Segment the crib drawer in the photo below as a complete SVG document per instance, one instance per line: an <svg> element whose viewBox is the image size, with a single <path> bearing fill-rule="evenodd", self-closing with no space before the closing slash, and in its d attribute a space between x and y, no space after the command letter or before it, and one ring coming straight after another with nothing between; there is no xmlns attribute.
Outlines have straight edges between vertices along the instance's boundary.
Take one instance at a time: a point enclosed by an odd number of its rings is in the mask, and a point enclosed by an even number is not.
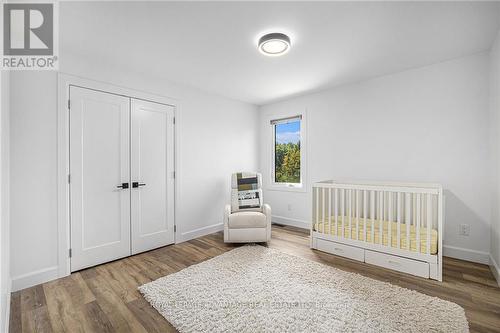
<svg viewBox="0 0 500 333"><path fill-rule="evenodd" d="M410 259L400 257L381 253L368 250L365 250L365 262L371 264L394 270L426 278L429 278L429 265L428 263Z"/></svg>
<svg viewBox="0 0 500 333"><path fill-rule="evenodd" d="M364 251L363 249L338 243L321 239L317 239L317 249L321 251L327 252L332 254L340 256L345 257L359 261L364 261Z"/></svg>

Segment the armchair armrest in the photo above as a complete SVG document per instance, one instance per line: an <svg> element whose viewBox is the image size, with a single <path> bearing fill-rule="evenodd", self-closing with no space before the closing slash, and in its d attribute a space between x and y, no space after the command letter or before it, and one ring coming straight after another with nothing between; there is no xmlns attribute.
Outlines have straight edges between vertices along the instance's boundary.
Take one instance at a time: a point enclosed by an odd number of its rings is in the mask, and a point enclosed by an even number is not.
<svg viewBox="0 0 500 333"><path fill-rule="evenodd" d="M272 215L271 208L268 204L264 204L262 208L262 211L263 213L266 217L267 226L266 229L266 241L270 241L271 239L271 231Z"/></svg>
<svg viewBox="0 0 500 333"><path fill-rule="evenodd" d="M262 211L265 216L266 214L266 218L268 226L272 225L271 224L271 216L272 214L270 205L266 204L264 204L262 208Z"/></svg>
<svg viewBox="0 0 500 333"><path fill-rule="evenodd" d="M229 216L231 213L231 205L227 204L225 207L224 214L224 226L226 227L228 224Z"/></svg>

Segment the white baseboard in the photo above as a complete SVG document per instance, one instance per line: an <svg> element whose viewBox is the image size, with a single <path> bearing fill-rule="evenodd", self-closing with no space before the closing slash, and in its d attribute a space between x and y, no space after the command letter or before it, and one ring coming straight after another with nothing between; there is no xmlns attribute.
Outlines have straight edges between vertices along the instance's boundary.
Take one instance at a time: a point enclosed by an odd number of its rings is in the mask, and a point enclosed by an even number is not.
<svg viewBox="0 0 500 333"><path fill-rule="evenodd" d="M180 234L180 236L176 237L176 243L180 243L204 236L213 233L218 232L223 230L223 223L219 223L215 224L200 228L186 232Z"/></svg>
<svg viewBox="0 0 500 333"><path fill-rule="evenodd" d="M3 325L4 329L3 332L9 332L10 320L10 309L11 297L12 285L12 281L8 281L8 284L6 294L6 301L5 318L3 318Z"/></svg>
<svg viewBox="0 0 500 333"><path fill-rule="evenodd" d="M5 324L5 328L4 332L9 332L10 324L10 311L11 305L10 307L11 301L11 288L9 288L6 301L6 311Z"/></svg>
<svg viewBox="0 0 500 333"><path fill-rule="evenodd" d="M443 245L443 255L445 256L472 262L484 264L489 264L490 259L490 254L486 252L457 247L452 246L448 245Z"/></svg>
<svg viewBox="0 0 500 333"><path fill-rule="evenodd" d="M496 262L492 256L490 254L489 261L489 265L492 272L500 288L500 267Z"/></svg>
<svg viewBox="0 0 500 333"><path fill-rule="evenodd" d="M306 221L302 220L285 217L282 216L272 215L272 222L274 223L291 226L297 227L310 230L310 223Z"/></svg>
<svg viewBox="0 0 500 333"><path fill-rule="evenodd" d="M58 266L49 267L25 274L20 275L12 278L12 291L16 291L34 286L38 284L50 281L59 278L58 273Z"/></svg>

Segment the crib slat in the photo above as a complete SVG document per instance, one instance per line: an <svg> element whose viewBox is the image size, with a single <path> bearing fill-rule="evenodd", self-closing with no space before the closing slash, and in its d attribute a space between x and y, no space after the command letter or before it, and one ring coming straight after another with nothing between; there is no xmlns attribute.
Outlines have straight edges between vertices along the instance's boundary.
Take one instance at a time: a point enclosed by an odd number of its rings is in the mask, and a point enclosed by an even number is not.
<svg viewBox="0 0 500 333"><path fill-rule="evenodd" d="M348 236L351 240L352 238L352 205L353 199L352 201L353 189L349 190L348 203L348 229Z"/></svg>
<svg viewBox="0 0 500 333"><path fill-rule="evenodd" d="M383 244L383 228L384 210L384 202L383 200L384 192L380 191L379 194L379 242L382 246Z"/></svg>
<svg viewBox="0 0 500 333"><path fill-rule="evenodd" d="M365 190L363 190L363 210L364 224L364 228L363 232L364 236L363 237L363 241L367 242L367 191Z"/></svg>
<svg viewBox="0 0 500 333"><path fill-rule="evenodd" d="M387 204L387 210L388 210L387 214L389 218L387 222L387 246L392 247L392 192L389 192L388 198L389 202Z"/></svg>
<svg viewBox="0 0 500 333"><path fill-rule="evenodd" d="M355 239L358 240L359 240L359 228L360 210L360 191L358 190L356 190L356 235Z"/></svg>
<svg viewBox="0 0 500 333"><path fill-rule="evenodd" d="M316 227L316 231L319 231L319 187L316 187L315 190L315 200L314 200L316 204L316 212L315 217Z"/></svg>
<svg viewBox="0 0 500 333"><path fill-rule="evenodd" d="M371 223L371 239L372 243L375 243L374 232L375 226L374 222L375 218L375 191L372 190L371 193L370 197L370 201Z"/></svg>
<svg viewBox="0 0 500 333"><path fill-rule="evenodd" d="M411 195L408 193L406 193L405 198L405 213L406 217L405 218L406 230L407 250L410 250L410 245L411 241L410 236L411 214Z"/></svg>
<svg viewBox="0 0 500 333"><path fill-rule="evenodd" d="M333 189L329 188L328 193L328 232L331 236L332 235L331 224L331 215L332 209L331 211L332 199L332 190Z"/></svg>
<svg viewBox="0 0 500 333"><path fill-rule="evenodd" d="M338 203L339 199L338 194L338 190L339 189L335 188L335 202L334 206L335 222L335 235L338 236Z"/></svg>
<svg viewBox="0 0 500 333"><path fill-rule="evenodd" d="M353 190L351 195L352 199L352 219L351 217L352 222L352 226L353 228L355 224L356 212L356 206L357 194L357 190ZM355 239L352 229L351 227L351 239Z"/></svg>
<svg viewBox="0 0 500 333"><path fill-rule="evenodd" d="M427 199L426 209L427 215L426 221L427 223L427 231L426 248L426 252L429 256L430 253L431 245L430 246L431 238L432 218L432 197L431 193L426 195Z"/></svg>
<svg viewBox="0 0 500 333"><path fill-rule="evenodd" d="M420 241L420 236L421 216L421 194L419 193L415 196L417 197L416 201L416 250L417 252L421 252Z"/></svg>
<svg viewBox="0 0 500 333"><path fill-rule="evenodd" d="M322 191L322 225L323 233L325 233L325 227L326 223L325 214L325 208L326 204L325 195L325 189L323 186Z"/></svg>
<svg viewBox="0 0 500 333"><path fill-rule="evenodd" d="M401 247L401 234L400 236L401 228L401 192L399 192L398 191L396 200L397 204L397 248L400 249Z"/></svg>
<svg viewBox="0 0 500 333"><path fill-rule="evenodd" d="M346 237L345 236L344 228L345 226L345 194L346 190L344 189L342 189L341 194L341 216L342 224L342 238Z"/></svg>

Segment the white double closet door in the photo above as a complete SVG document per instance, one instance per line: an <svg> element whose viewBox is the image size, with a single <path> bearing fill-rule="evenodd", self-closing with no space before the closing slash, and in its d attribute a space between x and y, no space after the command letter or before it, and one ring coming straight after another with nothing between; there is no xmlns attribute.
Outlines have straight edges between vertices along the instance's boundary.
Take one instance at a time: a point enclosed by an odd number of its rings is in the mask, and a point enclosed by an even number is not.
<svg viewBox="0 0 500 333"><path fill-rule="evenodd" d="M71 272L173 243L174 235L174 107L89 89L70 86L70 209L71 231Z"/></svg>

